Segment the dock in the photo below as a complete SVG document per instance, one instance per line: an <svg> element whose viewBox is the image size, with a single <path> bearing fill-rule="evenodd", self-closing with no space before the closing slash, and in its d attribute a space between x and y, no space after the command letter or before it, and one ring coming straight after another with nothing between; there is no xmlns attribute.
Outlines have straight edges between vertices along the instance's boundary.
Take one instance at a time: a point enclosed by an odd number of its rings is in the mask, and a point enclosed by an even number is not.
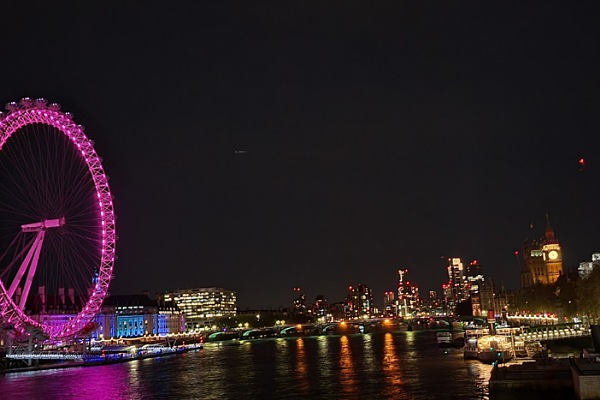
<svg viewBox="0 0 600 400"><path fill-rule="evenodd" d="M489 381L490 399L497 400L520 398L537 399L570 399L587 400L600 399L600 357L593 357L569 358L548 358L501 366L495 366L493 370Z"/></svg>
<svg viewBox="0 0 600 400"><path fill-rule="evenodd" d="M489 381L490 399L498 400L522 398L567 399L575 399L573 383L569 359L540 359L516 364L511 364L503 366L495 366L493 370Z"/></svg>

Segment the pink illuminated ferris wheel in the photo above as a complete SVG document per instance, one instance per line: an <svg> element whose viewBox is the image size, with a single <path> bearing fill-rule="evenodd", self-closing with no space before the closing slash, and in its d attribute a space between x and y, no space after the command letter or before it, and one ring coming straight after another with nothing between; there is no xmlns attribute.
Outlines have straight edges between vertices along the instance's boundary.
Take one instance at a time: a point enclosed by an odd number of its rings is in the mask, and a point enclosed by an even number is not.
<svg viewBox="0 0 600 400"><path fill-rule="evenodd" d="M72 337L90 329L91 322L99 310L107 293L112 276L115 257L115 216L107 177L91 140L84 134L83 127L74 123L71 113L61 112L59 104L47 104L47 100L23 98L19 103L7 103L6 113L0 113L0 328L10 330L17 336L30 332L42 333L42 337L57 339Z"/></svg>

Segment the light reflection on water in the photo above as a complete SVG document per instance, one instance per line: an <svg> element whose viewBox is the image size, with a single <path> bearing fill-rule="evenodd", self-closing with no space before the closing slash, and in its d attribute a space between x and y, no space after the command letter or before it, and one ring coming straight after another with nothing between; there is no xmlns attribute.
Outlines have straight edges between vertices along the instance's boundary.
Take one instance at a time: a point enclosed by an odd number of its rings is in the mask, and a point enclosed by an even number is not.
<svg viewBox="0 0 600 400"><path fill-rule="evenodd" d="M341 336L340 339L339 374L339 383L341 386L341 392L347 396L357 392L355 387L356 383L353 359L352 350L348 336Z"/></svg>
<svg viewBox="0 0 600 400"><path fill-rule="evenodd" d="M304 339L299 337L296 341L296 365L295 371L296 373L295 378L297 390L298 394L309 394L310 388L308 377L308 370L306 358L306 352L304 346Z"/></svg>
<svg viewBox="0 0 600 400"><path fill-rule="evenodd" d="M399 398L401 388L402 387L403 379L401 367L401 363L397 356L394 341L394 336L390 333L386 333L384 337L383 366L383 375L385 380L384 391L385 398Z"/></svg>
<svg viewBox="0 0 600 400"><path fill-rule="evenodd" d="M62 400L75 399L113 400L178 399L308 399L383 399L424 400L438 396L446 399L487 398L487 387L491 366L474 362L464 362L461 350L444 350L437 348L434 333L429 331L340 336L329 336L277 339L246 342L239 346L220 346L208 343L203 351L112 365L14 374L0 376L0 399Z"/></svg>

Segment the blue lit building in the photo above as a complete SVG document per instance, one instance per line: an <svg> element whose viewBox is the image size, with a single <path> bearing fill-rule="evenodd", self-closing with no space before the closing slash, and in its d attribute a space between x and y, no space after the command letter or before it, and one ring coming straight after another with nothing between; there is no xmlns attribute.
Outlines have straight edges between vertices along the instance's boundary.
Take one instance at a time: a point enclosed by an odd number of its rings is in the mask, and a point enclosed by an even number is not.
<svg viewBox="0 0 600 400"><path fill-rule="evenodd" d="M184 330L184 322L183 315L178 307L172 302L159 301L152 299L146 294L139 295L111 296L106 298L103 304L101 313L96 316L98 327L94 336L98 339L123 338L139 337L149 335L165 335L171 333L178 333Z"/></svg>

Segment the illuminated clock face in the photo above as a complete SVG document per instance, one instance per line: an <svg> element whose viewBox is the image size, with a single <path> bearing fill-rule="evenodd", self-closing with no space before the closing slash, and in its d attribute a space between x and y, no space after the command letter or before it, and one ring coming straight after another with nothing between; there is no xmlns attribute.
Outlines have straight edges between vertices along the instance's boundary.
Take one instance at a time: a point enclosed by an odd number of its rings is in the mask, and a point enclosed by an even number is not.
<svg viewBox="0 0 600 400"><path fill-rule="evenodd" d="M558 254L557 251L553 250L549 252L548 255L551 260L554 260L558 258Z"/></svg>

